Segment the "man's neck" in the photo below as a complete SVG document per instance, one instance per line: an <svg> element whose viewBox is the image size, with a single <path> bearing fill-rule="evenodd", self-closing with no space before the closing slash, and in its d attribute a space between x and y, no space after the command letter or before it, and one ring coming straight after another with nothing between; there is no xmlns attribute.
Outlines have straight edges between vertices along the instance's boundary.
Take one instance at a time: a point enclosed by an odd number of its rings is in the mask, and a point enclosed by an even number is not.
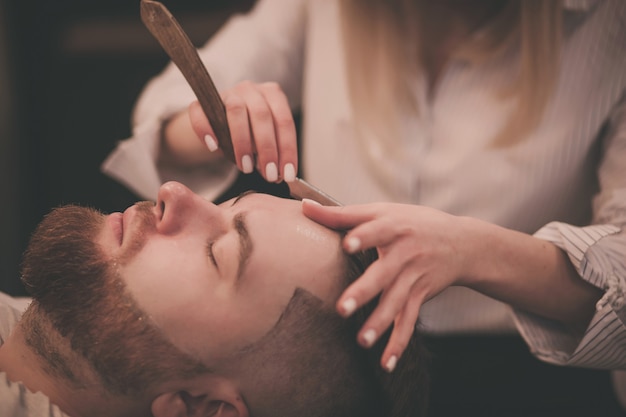
<svg viewBox="0 0 626 417"><path fill-rule="evenodd" d="M4 344L0 348L0 372L5 372L9 380L24 385L29 391L34 393L39 392L47 396L52 403L56 405L67 414L74 416L78 416L77 411L73 405L63 400L72 396L62 395L66 390L63 384L55 380L43 369L40 359L30 348L25 342L23 333L18 324Z"/></svg>
<svg viewBox="0 0 626 417"><path fill-rule="evenodd" d="M99 385L91 384L86 388L82 388L78 393L76 389L70 387L59 378L54 377L44 369L40 357L26 344L22 330L17 326L6 341L0 348L0 372L5 372L10 381L23 384L30 391L34 393L39 392L47 396L51 402L68 415L74 417L81 417L85 416L96 417L134 415L133 416L149 415L147 407L137 407L139 401L134 404L128 401L105 394Z"/></svg>

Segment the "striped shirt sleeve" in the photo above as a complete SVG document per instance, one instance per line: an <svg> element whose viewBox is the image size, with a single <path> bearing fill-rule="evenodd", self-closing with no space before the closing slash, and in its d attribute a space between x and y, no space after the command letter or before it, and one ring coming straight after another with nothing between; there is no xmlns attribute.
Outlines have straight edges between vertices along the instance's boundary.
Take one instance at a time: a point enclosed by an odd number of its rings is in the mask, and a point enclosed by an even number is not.
<svg viewBox="0 0 626 417"><path fill-rule="evenodd" d="M597 287L605 291L604 296L597 302L595 314L583 334L555 322L516 309L515 314L515 322L534 355L543 360L554 364L605 369L626 369L626 304L624 295L626 294L626 266L623 260L626 249L626 236L620 233L621 228L611 225L599 225L580 227L554 222L541 229L535 236L550 241L565 251L582 278Z"/></svg>
<svg viewBox="0 0 626 417"><path fill-rule="evenodd" d="M514 311L516 325L532 351L538 358L555 364L605 369L626 369L626 93L612 113L604 140L604 156L598 172L600 190L594 201L594 225L579 227L559 222L553 222L540 229L534 236L551 242L566 252L581 278L605 292L596 305L595 315L582 333L578 333L555 322L520 311Z"/></svg>

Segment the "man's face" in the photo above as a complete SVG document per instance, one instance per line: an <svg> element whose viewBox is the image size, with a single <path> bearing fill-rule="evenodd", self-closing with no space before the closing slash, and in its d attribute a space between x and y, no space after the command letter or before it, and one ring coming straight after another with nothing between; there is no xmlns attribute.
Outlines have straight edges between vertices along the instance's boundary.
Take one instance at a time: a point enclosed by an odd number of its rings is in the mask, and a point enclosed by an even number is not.
<svg viewBox="0 0 626 417"><path fill-rule="evenodd" d="M300 203L263 194L248 194L217 206L196 195L180 184L170 182L161 187L156 204L142 203L131 207L123 213L114 213L108 216L98 239L106 255L117 263L119 273L138 304L179 348L204 360L209 364L257 341L270 330L277 321L298 286L329 303L334 302L344 284L341 280L344 262L338 234L311 221L302 214Z"/></svg>

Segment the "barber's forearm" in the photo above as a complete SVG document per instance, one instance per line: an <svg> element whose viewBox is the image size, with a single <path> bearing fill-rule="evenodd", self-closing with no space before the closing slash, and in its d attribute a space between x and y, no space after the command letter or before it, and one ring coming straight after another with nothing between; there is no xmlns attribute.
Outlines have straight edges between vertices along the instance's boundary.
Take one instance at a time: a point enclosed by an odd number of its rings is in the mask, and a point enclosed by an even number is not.
<svg viewBox="0 0 626 417"><path fill-rule="evenodd" d="M583 280L576 272L563 251L549 242L524 234L474 219L466 219L465 223L471 239L465 242L466 250L472 255L468 267L469 274L465 277L466 285L487 295L505 302L516 308L530 312L571 325L586 325L593 315L595 304L602 295L602 291Z"/></svg>

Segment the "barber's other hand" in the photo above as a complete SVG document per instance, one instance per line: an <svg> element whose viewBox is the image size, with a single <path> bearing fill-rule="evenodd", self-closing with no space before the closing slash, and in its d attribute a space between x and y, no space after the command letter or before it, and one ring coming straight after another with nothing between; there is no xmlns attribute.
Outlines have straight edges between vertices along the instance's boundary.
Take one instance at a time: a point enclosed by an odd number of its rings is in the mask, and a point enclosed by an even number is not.
<svg viewBox="0 0 626 417"><path fill-rule="evenodd" d="M463 284L462 273L466 264L467 240L461 239L463 227L462 218L421 206L387 203L382 203L337 207L327 207L306 200L303 204L303 213L313 220L330 228L348 231L342 242L344 249L350 253L375 247L378 252L378 259L368 267L364 274L345 290L337 302L337 308L340 314L347 316L380 294L379 304L360 330L358 336L359 343L367 348L394 323L394 328L380 363L386 370L391 371L406 348L414 330L422 304L452 284Z"/></svg>
<svg viewBox="0 0 626 417"><path fill-rule="evenodd" d="M268 182L278 182L282 180L293 181L297 171L297 147L295 123L286 96L278 84L271 82L259 84L244 80L233 88L220 93L225 106L237 165L242 172L251 173L255 167ZM199 139L212 151L217 150L217 143L214 132L198 101L191 103L189 110L189 116L192 127Z"/></svg>

